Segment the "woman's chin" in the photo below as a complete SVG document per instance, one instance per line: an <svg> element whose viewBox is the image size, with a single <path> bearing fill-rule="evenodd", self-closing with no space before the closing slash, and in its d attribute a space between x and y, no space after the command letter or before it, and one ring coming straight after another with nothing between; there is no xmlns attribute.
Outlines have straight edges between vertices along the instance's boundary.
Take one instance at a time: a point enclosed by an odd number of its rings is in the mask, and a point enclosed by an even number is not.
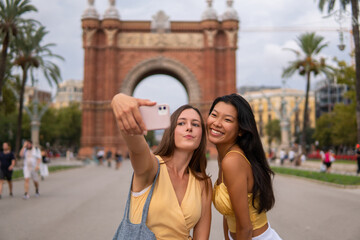
<svg viewBox="0 0 360 240"><path fill-rule="evenodd" d="M210 143L214 144L218 144L222 142L221 139L217 138L218 137L209 136L208 139Z"/></svg>

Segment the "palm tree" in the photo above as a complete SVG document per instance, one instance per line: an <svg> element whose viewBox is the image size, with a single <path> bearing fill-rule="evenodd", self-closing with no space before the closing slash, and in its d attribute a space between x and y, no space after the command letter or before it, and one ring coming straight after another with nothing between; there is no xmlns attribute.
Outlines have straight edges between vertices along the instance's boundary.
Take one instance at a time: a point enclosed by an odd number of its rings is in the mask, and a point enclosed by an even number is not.
<svg viewBox="0 0 360 240"><path fill-rule="evenodd" d="M12 38L16 36L18 32L20 27L27 21L35 21L33 20L25 20L20 17L24 14L33 11L38 11L34 6L30 4L30 0L6 0L6 2L0 0L0 31L2 42L1 41L2 47L0 59L0 101L2 101L2 88L4 84L5 80L5 75L7 63L7 59L9 44Z"/></svg>
<svg viewBox="0 0 360 240"><path fill-rule="evenodd" d="M292 51L296 54L297 58L295 61L290 61L288 67L283 70L282 77L290 77L298 70L299 74L306 77L306 93L304 110L303 119L303 125L301 141L302 150L305 154L306 150L306 136L308 121L308 102L310 86L311 73L316 76L320 73L324 73L325 75L329 76L333 73L333 68L325 64L325 58L316 59L317 56L323 48L327 47L327 43L323 43L324 38L313 33L305 33L300 35L297 39L297 43L300 48L301 52L293 49L286 49Z"/></svg>
<svg viewBox="0 0 360 240"><path fill-rule="evenodd" d="M359 0L340 0L340 6L344 11L347 5L351 4L352 14L352 32L355 45L355 58L356 80L356 87L355 85L356 93L356 110L357 132L357 141L360 142L360 46L359 23L358 19L359 11ZM335 6L336 0L319 0L319 8L323 11L325 5L327 4L329 14L333 10Z"/></svg>
<svg viewBox="0 0 360 240"><path fill-rule="evenodd" d="M39 68L51 86L54 82L56 86L61 79L60 68L54 63L47 59L51 59L55 58L63 60L61 56L52 53L50 48L56 45L54 44L48 44L42 45L42 42L46 34L48 33L43 26L38 27L34 24L30 24L19 33L15 41L16 51L16 56L13 64L21 68L22 75L20 93L18 121L17 125L16 146L15 150L18 152L20 148L23 105L25 87L29 73L31 78L32 84L33 84L35 79L33 74Z"/></svg>

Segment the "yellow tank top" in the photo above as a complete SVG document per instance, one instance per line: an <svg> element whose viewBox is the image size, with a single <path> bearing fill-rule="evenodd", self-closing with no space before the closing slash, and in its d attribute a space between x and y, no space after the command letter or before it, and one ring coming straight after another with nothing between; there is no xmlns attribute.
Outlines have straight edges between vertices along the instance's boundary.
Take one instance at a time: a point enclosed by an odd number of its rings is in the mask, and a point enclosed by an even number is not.
<svg viewBox="0 0 360 240"><path fill-rule="evenodd" d="M236 220L234 212L231 203L229 194L226 186L223 182L218 185L216 180L214 185L213 196L213 203L215 207L220 213L224 215L227 221L228 227L231 232L236 233ZM254 230L259 229L267 223L267 217L265 212L258 214L257 210L253 207L252 203L253 195L252 193L248 193L248 202L250 219ZM235 152L241 154L248 162L251 165L247 158L239 151L229 151L231 152ZM255 206L258 207L258 199L255 199Z"/></svg>
<svg viewBox="0 0 360 240"><path fill-rule="evenodd" d="M160 172L154 188L153 195L149 206L149 210L146 224L148 227L155 235L158 240L187 239L190 234L190 230L194 227L201 217L201 186L199 180L198 181L189 169L189 178L186 192L180 206L173 187L165 164L161 157L157 156L160 162ZM150 190L149 187L145 193L136 197L131 195L130 210L130 221L135 224L139 224L141 221L143 207Z"/></svg>

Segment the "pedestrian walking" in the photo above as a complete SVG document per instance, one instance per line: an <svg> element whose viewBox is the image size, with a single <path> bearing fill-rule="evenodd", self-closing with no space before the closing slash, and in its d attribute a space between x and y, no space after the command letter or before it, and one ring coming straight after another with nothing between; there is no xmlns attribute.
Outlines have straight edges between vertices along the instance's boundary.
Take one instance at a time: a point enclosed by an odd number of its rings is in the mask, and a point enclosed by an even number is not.
<svg viewBox="0 0 360 240"><path fill-rule="evenodd" d="M331 166L334 160L335 160L332 150L328 149L326 153L325 152L324 163L326 167L326 172L329 173L331 172Z"/></svg>
<svg viewBox="0 0 360 240"><path fill-rule="evenodd" d="M303 153L300 158L302 163L304 163L306 160L306 155Z"/></svg>
<svg viewBox="0 0 360 240"><path fill-rule="evenodd" d="M99 148L101 149L97 152L97 158L99 162L99 165L103 165L104 155L105 154L103 148Z"/></svg>
<svg viewBox="0 0 360 240"><path fill-rule="evenodd" d="M15 165L15 156L11 150L10 144L8 142L4 142L2 146L3 150L0 154L0 200L2 197L2 190L4 181L5 179L8 183L9 189L9 194L12 198L13 194L12 175Z"/></svg>
<svg viewBox="0 0 360 240"><path fill-rule="evenodd" d="M247 101L238 94L233 94L216 98L211 107L207 121L207 133L209 141L216 146L218 153L218 165L219 167L218 178L214 186L213 202L215 207L224 217L224 237L231 240L237 239L277 240L281 239L275 231L271 227L267 217L267 213L274 205L275 201L271 179L274 174L269 165L258 132L253 112Z"/></svg>
<svg viewBox="0 0 360 240"><path fill-rule="evenodd" d="M122 152L120 149L118 149L115 154L116 167L115 168L117 171L120 167L123 159Z"/></svg>
<svg viewBox="0 0 360 240"><path fill-rule="evenodd" d="M322 162L324 162L325 158L325 153L323 149L321 149L320 153L319 151L320 157Z"/></svg>
<svg viewBox="0 0 360 240"><path fill-rule="evenodd" d="M291 148L289 152L289 159L290 163L293 163L295 158L295 153L293 149Z"/></svg>
<svg viewBox="0 0 360 240"><path fill-rule="evenodd" d="M110 151L109 149L106 153L106 159L108 167L111 167L112 153L111 149Z"/></svg>
<svg viewBox="0 0 360 240"><path fill-rule="evenodd" d="M120 131L129 150L130 158L134 171L134 175L127 205L130 203L130 213L125 210L125 217L116 234L114 239L128 239L123 234L123 227L129 222L136 224L142 223L145 230L151 237L145 239L156 239L160 240L171 239L177 239L188 240L192 229L194 239L209 239L211 216L211 181L205 171L207 163L206 154L206 136L205 127L200 111L189 105L185 105L179 108L172 114L170 127L166 129L158 148L152 153L143 135L146 129L139 111L139 106L153 106L155 102L135 98L118 93L112 100L112 106ZM143 208L148 211L147 219L142 219ZM150 200L146 200L149 194L152 194L150 205L147 205Z"/></svg>
<svg viewBox="0 0 360 240"><path fill-rule="evenodd" d="M41 158L40 148L33 146L32 141L28 140L29 141L25 141L19 155L24 158L23 174L24 176L25 181L24 186L24 195L23 197L25 200L30 198L29 190L29 186L30 178L32 179L35 187L35 196L38 197L39 195L39 179L38 172L40 168Z"/></svg>
<svg viewBox="0 0 360 240"><path fill-rule="evenodd" d="M49 175L48 164L50 161L49 156L48 158L47 153L44 148L42 148L41 153L42 160L40 164L40 172L41 180L44 180L46 176L47 178Z"/></svg>
<svg viewBox="0 0 360 240"><path fill-rule="evenodd" d="M284 149L281 149L279 154L280 160L280 164L283 165L285 160L286 154Z"/></svg>

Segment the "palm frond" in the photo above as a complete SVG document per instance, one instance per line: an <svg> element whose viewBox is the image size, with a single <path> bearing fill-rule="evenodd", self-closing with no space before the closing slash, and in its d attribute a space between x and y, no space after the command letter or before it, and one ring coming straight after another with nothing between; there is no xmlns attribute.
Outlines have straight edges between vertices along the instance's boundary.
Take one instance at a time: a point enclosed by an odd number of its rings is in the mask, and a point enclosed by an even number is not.
<svg viewBox="0 0 360 240"><path fill-rule="evenodd" d="M65 60L61 56L53 53L51 48L57 46L52 43L42 43L44 39L48 32L44 26L39 26L35 24L28 24L27 27L22 28L18 38L16 39L17 51L17 60L16 64L20 66L27 66L22 69L26 71L30 70L31 81L34 82L34 71L40 71L47 80L50 86L53 86L54 82L57 86L61 80L61 76L59 67L51 60L56 59Z"/></svg>
<svg viewBox="0 0 360 240"><path fill-rule="evenodd" d="M292 76L298 69L299 68L298 65L299 67L298 61L292 61L294 62L290 62L289 66L283 70L282 77L284 78L288 78Z"/></svg>
<svg viewBox="0 0 360 240"><path fill-rule="evenodd" d="M323 11L324 8L327 3L327 12L330 13L333 11L335 6L336 0L319 0L319 2L318 6L321 11ZM344 10L346 10L346 6L350 4L351 2L351 0L339 0L340 2L340 7Z"/></svg>
<svg viewBox="0 0 360 240"><path fill-rule="evenodd" d="M283 50L292 51L294 53L296 53L294 54L298 57L300 57L301 54L300 51L290 48L283 48Z"/></svg>

